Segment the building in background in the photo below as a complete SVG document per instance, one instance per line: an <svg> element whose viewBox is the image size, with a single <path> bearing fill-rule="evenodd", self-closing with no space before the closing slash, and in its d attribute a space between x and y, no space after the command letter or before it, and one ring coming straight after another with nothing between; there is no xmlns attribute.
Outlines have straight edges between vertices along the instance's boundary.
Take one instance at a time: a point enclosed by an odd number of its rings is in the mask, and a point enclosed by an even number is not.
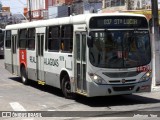
<svg viewBox="0 0 160 120"><path fill-rule="evenodd" d="M103 8L106 10L115 10L113 11L122 10L134 10L147 9L151 9L151 4L150 0L103 0Z"/></svg>
<svg viewBox="0 0 160 120"><path fill-rule="evenodd" d="M72 7L73 0L48 0L48 15L49 19L53 18L64 17L69 16L72 12L72 10L71 5Z"/></svg>
<svg viewBox="0 0 160 120"><path fill-rule="evenodd" d="M31 18L33 22L33 20L48 19L60 17L65 17L71 15L83 14L90 13L95 13L102 9L102 0L27 0L27 10L25 10L24 14L26 15L28 19Z"/></svg>
<svg viewBox="0 0 160 120"><path fill-rule="evenodd" d="M68 5L71 5L72 1L73 0L27 0L27 9L29 10L25 10L26 17L29 19L35 20L48 19L48 18L63 17L68 16Z"/></svg>
<svg viewBox="0 0 160 120"><path fill-rule="evenodd" d="M61 0L57 1L49 0L48 4L49 6L48 8L49 18L61 17L65 17L71 15L85 14L90 13L96 13L100 10L102 9L102 0Z"/></svg>
<svg viewBox="0 0 160 120"><path fill-rule="evenodd" d="M119 12L125 12L132 13L143 14L148 18L146 19L150 20L152 16L151 7L151 0L103 0L102 4L103 2L102 8L103 6L103 11L104 13Z"/></svg>
<svg viewBox="0 0 160 120"><path fill-rule="evenodd" d="M76 14L83 14L92 13L96 13L102 9L102 0L74 0L73 9L73 13Z"/></svg>
<svg viewBox="0 0 160 120"><path fill-rule="evenodd" d="M28 8L26 7L25 7L23 12L24 16L28 17L27 16L28 12Z"/></svg>
<svg viewBox="0 0 160 120"><path fill-rule="evenodd" d="M9 6L3 6L1 2L0 3L0 28L4 29L6 25L10 24L14 24L18 23L25 22L27 21L25 17L22 13L12 14Z"/></svg>
<svg viewBox="0 0 160 120"><path fill-rule="evenodd" d="M3 6L1 2L0 5L0 12L1 10L0 15L0 28L6 28L4 27L8 24L10 24L10 20L11 16L10 7L6 6Z"/></svg>
<svg viewBox="0 0 160 120"><path fill-rule="evenodd" d="M33 20L48 19L48 0L27 0L27 10L28 8L27 15L28 20L30 17L31 17L32 21ZM31 12L31 16L29 14L30 10Z"/></svg>
<svg viewBox="0 0 160 120"><path fill-rule="evenodd" d="M65 5L61 5L63 6L59 5L61 6L57 5L55 6L49 6L48 10L49 18L49 19L54 18L64 17L69 16L69 10L68 12L69 7Z"/></svg>
<svg viewBox="0 0 160 120"><path fill-rule="evenodd" d="M15 13L17 14L12 14L11 19L10 17L11 24L15 24L20 23L28 22L27 18L22 14L20 13Z"/></svg>
<svg viewBox="0 0 160 120"><path fill-rule="evenodd" d="M3 6L2 9L3 12L9 12L10 14L11 10L10 12L10 7L6 6Z"/></svg>

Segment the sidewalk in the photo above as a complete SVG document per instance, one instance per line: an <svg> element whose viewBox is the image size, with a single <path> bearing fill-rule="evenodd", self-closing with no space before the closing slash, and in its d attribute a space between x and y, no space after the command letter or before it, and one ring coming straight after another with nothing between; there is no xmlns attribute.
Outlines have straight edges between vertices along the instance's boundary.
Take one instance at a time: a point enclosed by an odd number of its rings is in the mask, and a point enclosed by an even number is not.
<svg viewBox="0 0 160 120"><path fill-rule="evenodd" d="M151 92L156 92L160 91L160 85L152 87Z"/></svg>

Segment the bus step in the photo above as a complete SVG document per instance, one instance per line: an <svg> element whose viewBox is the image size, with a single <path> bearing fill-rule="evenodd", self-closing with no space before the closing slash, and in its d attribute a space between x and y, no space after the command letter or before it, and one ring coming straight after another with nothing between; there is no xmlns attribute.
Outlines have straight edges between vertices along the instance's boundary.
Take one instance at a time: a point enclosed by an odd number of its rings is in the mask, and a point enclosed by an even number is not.
<svg viewBox="0 0 160 120"><path fill-rule="evenodd" d="M43 85L45 85L45 81L38 80L38 84Z"/></svg>
<svg viewBox="0 0 160 120"><path fill-rule="evenodd" d="M77 89L76 91L77 93L82 95L87 96L87 92L83 90Z"/></svg>

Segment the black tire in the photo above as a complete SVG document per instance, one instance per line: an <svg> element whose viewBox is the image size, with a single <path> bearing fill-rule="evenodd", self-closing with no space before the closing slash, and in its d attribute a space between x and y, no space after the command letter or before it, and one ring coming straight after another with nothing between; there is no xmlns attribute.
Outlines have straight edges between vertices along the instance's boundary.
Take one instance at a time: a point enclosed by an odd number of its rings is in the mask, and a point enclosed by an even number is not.
<svg viewBox="0 0 160 120"><path fill-rule="evenodd" d="M26 85L28 84L28 80L26 71L25 67L22 67L21 70L21 79L23 84Z"/></svg>
<svg viewBox="0 0 160 120"><path fill-rule="evenodd" d="M75 98L75 94L71 92L71 86L70 81L68 76L67 75L63 77L62 82L62 91L65 97L65 98L70 99L74 99Z"/></svg>

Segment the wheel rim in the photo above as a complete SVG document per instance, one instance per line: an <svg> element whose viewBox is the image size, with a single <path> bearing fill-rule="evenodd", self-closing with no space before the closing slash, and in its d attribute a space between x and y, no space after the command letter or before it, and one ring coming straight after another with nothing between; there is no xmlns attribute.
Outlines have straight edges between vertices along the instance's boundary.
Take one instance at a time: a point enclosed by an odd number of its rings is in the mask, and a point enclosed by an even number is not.
<svg viewBox="0 0 160 120"><path fill-rule="evenodd" d="M68 76L65 76L62 81L62 91L63 93L66 98L71 99L75 98L75 96L72 92L71 88L71 84Z"/></svg>

